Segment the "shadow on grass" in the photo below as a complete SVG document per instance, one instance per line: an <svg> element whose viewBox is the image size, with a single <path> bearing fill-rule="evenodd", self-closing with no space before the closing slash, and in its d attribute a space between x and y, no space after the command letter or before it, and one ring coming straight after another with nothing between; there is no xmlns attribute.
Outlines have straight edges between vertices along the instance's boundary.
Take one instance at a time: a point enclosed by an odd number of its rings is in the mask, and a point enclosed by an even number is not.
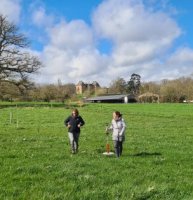
<svg viewBox="0 0 193 200"><path fill-rule="evenodd" d="M22 130L27 128L21 127L17 127L17 130Z"/></svg>
<svg viewBox="0 0 193 200"><path fill-rule="evenodd" d="M155 156L160 156L163 154L156 152L151 152L153 153L145 152L139 152L141 153L131 154L128 156L141 157Z"/></svg>

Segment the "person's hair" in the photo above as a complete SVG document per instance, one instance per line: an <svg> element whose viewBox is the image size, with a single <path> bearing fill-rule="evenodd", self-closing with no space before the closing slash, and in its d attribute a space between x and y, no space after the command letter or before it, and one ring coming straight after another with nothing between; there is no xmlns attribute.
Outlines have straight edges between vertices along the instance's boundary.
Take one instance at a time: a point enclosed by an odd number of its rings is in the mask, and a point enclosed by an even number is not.
<svg viewBox="0 0 193 200"><path fill-rule="evenodd" d="M75 115L79 115L79 113L78 109L73 109L72 112L73 114L73 112L77 114Z"/></svg>
<svg viewBox="0 0 193 200"><path fill-rule="evenodd" d="M118 118L122 117L122 114L118 111L113 112L117 115L116 116L120 117Z"/></svg>

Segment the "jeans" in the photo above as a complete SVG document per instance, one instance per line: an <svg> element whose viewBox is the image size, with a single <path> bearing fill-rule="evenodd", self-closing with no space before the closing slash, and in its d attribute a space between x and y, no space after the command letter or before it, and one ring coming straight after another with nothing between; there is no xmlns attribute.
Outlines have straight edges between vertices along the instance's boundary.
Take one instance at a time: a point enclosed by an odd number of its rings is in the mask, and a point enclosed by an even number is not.
<svg viewBox="0 0 193 200"><path fill-rule="evenodd" d="M72 153L77 153L78 152L78 148L79 144L78 146L79 137L80 133L74 133L68 132L68 135L71 147Z"/></svg>
<svg viewBox="0 0 193 200"><path fill-rule="evenodd" d="M118 141L114 140L113 143L114 141L114 148L116 156L116 157L120 157L122 155L123 145L122 146L123 142L124 141Z"/></svg>

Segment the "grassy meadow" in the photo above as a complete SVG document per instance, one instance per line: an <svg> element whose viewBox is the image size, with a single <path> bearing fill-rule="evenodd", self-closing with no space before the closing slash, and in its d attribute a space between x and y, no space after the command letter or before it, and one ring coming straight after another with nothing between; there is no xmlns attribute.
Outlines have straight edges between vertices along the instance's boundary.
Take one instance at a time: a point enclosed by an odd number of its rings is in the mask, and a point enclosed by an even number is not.
<svg viewBox="0 0 193 200"><path fill-rule="evenodd" d="M64 119L71 113L71 108L67 107L21 106L4 107L0 109L0 200L49 200L103 200L107 199L116 200L157 200L161 199L166 200L170 199L175 200L193 200L193 164L192 160L193 154L193 104L89 104L78 108L86 123L81 129L79 154L71 155L67 134L67 130L63 123ZM106 123L110 123L112 118L112 112L117 109L122 113L127 126L126 135L126 140L123 147L123 155L118 159L113 156L106 157L102 154L105 150L106 139L105 130ZM112 141L110 136L111 151L113 151Z"/></svg>

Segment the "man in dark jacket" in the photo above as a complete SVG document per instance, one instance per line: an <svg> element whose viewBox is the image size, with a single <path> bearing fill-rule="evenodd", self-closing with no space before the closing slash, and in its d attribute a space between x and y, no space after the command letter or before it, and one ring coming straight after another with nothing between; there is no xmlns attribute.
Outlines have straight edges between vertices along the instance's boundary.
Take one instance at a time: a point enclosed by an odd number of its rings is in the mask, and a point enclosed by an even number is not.
<svg viewBox="0 0 193 200"><path fill-rule="evenodd" d="M71 147L72 152L73 154L78 152L78 144L80 132L80 127L84 125L85 123L81 116L79 115L79 111L76 109L75 108L72 112L72 115L69 116L64 122L64 123L68 128L68 135Z"/></svg>

